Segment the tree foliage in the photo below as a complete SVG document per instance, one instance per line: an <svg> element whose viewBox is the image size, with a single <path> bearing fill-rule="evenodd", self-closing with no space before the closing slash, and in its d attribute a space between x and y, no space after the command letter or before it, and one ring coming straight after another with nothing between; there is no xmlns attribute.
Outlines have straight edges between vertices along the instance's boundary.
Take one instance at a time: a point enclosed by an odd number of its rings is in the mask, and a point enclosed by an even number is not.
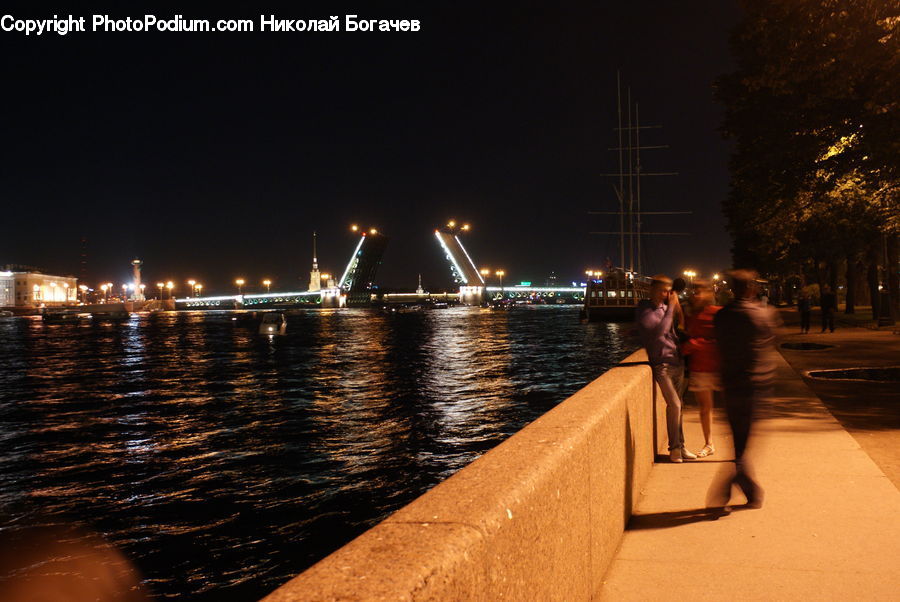
<svg viewBox="0 0 900 602"><path fill-rule="evenodd" d="M810 258L846 257L861 252L882 234L900 234L900 122L900 0L743 0L744 18L731 37L737 70L718 79L715 93L726 109L723 133L737 143L731 160L732 188L723 206L734 242L734 258L736 265L751 265L766 271L785 273Z"/></svg>

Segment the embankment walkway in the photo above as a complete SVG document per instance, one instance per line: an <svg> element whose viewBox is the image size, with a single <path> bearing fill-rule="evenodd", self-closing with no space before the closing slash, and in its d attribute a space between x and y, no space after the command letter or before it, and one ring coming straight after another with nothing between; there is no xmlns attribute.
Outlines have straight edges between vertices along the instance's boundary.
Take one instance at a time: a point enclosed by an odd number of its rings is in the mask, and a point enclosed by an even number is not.
<svg viewBox="0 0 900 602"><path fill-rule="evenodd" d="M598 597L607 600L646 600L678 598L688 600L897 600L900 589L900 491L852 436L839 423L786 360L780 358L774 402L765 409L755 427L754 456L757 475L767 494L761 510L738 510L723 516L707 511L706 494L711 483L733 467L730 435L720 408L713 429L718 452L709 458L681 465L661 463L654 466L618 551L605 577ZM866 335L860 328L822 336L821 342L857 344L857 351L837 351L848 365L861 360L891 362L890 356L872 351L872 344L858 344ZM703 447L696 408L686 409L685 430L689 449ZM791 358L797 368L807 368L815 360ZM743 503L741 493L735 493L732 502ZM857 389L856 397L863 403L864 390ZM892 338L885 340L893 350Z"/></svg>

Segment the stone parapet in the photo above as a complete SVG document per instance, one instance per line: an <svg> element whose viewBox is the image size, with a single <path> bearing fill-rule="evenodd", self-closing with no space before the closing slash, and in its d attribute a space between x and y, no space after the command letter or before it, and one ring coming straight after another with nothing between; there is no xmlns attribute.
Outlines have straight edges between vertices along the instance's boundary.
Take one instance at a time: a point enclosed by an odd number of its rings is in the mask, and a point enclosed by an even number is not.
<svg viewBox="0 0 900 602"><path fill-rule="evenodd" d="M267 596L266 602L297 600L394 600L523 599L565 600L588 599L600 589L605 571L614 556L641 487L649 475L659 443L654 421L656 395L645 353L641 350L457 473Z"/></svg>

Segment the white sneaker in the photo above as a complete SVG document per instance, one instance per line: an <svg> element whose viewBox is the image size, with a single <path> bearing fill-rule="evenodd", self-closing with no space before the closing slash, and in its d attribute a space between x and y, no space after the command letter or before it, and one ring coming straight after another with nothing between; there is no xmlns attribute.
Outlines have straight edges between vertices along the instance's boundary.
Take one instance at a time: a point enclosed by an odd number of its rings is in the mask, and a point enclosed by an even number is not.
<svg viewBox="0 0 900 602"><path fill-rule="evenodd" d="M670 461L673 463L683 463L682 456L682 449L677 448L670 451Z"/></svg>
<svg viewBox="0 0 900 602"><path fill-rule="evenodd" d="M697 459L697 455L691 452L685 448L680 449L682 459L687 460L693 460Z"/></svg>

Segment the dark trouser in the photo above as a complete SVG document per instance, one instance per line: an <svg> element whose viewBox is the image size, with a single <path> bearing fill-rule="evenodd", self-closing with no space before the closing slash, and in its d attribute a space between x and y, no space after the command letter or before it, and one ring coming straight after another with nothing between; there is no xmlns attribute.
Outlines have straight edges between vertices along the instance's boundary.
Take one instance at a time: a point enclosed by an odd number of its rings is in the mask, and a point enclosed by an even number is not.
<svg viewBox="0 0 900 602"><path fill-rule="evenodd" d="M800 312L800 322L801 332L808 332L810 328L810 324L811 312L807 311L803 312Z"/></svg>
<svg viewBox="0 0 900 602"><path fill-rule="evenodd" d="M768 388L750 388L730 389L726 388L724 393L726 414L732 431L734 443L736 472L734 482L742 489L750 504L760 500L762 494L759 486L753 478L751 468L745 454L751 431L755 413L761 400L768 396Z"/></svg>
<svg viewBox="0 0 900 602"><path fill-rule="evenodd" d="M833 310L822 310L822 332L825 332L826 328L833 332L834 332L835 328L834 323L834 314Z"/></svg>
<svg viewBox="0 0 900 602"><path fill-rule="evenodd" d="M733 434L735 457L735 462L741 462L748 442L753 420L755 408L758 399L756 389L726 389L724 393L726 414Z"/></svg>

